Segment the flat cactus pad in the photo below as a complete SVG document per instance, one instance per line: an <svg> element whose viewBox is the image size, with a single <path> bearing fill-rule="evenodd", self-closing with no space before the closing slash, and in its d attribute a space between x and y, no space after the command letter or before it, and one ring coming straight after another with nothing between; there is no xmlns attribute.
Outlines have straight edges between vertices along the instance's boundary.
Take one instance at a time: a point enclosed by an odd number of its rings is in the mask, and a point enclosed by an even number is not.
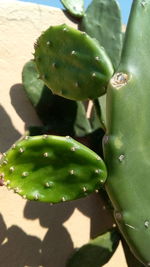
<svg viewBox="0 0 150 267"><path fill-rule="evenodd" d="M106 169L104 164L98 155L83 145L69 137L63 137L42 135L44 136L26 137L16 143L9 151L4 154L1 160L0 171L1 180L8 188L13 190L25 198L31 200L37 200L45 202L57 203L58 202L71 200L83 197L100 188L101 184L105 182L106 176Z"/></svg>
<svg viewBox="0 0 150 267"><path fill-rule="evenodd" d="M35 45L35 60L37 68L41 78L47 86L51 89L53 93L69 99L76 100L94 99L102 95L106 92L106 87L113 73L113 68L110 60L105 51L103 47L100 47L97 41L93 39L85 33L75 29L74 29L64 24L57 26L52 26L49 28L40 36Z"/></svg>

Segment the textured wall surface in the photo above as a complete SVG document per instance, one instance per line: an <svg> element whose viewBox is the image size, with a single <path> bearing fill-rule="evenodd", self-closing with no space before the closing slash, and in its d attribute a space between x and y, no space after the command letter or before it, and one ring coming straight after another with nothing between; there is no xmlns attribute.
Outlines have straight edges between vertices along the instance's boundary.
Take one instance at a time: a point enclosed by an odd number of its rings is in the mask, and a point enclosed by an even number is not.
<svg viewBox="0 0 150 267"><path fill-rule="evenodd" d="M59 204L55 206L51 206L47 204L25 201L18 196L4 188L0 188L0 201L1 205L0 214L0 267L23 267L27 266L34 267L65 267L66 258L73 252L73 249L79 247L87 242L90 237L94 237L105 229L104 225L108 225L112 224L112 220L108 215L108 213L99 197L95 194L83 199L68 203ZM0 151L4 153L25 131L29 125L41 125L37 117L23 90L21 82L21 74L23 65L32 58L33 46L36 39L44 29L51 25L66 23L76 27L74 23L69 21L63 12L59 9L33 4L5 0L0 2ZM111 267L125 267L126 265L121 247L120 245L116 254L106 266Z"/></svg>

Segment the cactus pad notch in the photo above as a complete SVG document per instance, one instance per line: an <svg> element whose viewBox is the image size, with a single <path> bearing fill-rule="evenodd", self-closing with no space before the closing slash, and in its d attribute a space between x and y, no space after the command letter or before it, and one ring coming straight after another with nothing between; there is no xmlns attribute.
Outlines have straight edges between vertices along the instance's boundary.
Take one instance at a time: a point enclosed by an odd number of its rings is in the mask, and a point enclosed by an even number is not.
<svg viewBox="0 0 150 267"><path fill-rule="evenodd" d="M106 87L109 81L113 74L113 68L110 60L105 51L103 47L100 47L97 41L93 39L85 33L75 29L74 29L64 24L57 26L52 26L45 31L39 38L35 46L35 60L37 68L41 78L47 86L51 89L53 93L69 99L76 100L94 99L102 95L106 92Z"/></svg>
<svg viewBox="0 0 150 267"><path fill-rule="evenodd" d="M48 136L44 135L44 136L26 137L22 140L17 142L2 158L0 167L1 179L3 179L8 188L13 190L25 198L31 200L37 200L45 202L57 203L58 202L71 200L83 197L100 188L105 181L106 177L106 170L105 165L98 155L83 145L69 137Z"/></svg>

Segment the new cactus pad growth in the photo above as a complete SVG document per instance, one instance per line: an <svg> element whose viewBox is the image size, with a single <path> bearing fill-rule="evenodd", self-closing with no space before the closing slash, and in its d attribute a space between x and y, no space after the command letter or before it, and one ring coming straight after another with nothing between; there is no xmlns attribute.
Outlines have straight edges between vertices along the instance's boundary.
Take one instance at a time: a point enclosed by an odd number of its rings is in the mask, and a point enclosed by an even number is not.
<svg viewBox="0 0 150 267"><path fill-rule="evenodd" d="M104 48L99 45L97 41L93 39L85 33L72 28L66 25L61 25L59 26L53 26L46 30L39 38L36 43L35 48L35 60L38 71L41 77L47 86L51 89L53 93L70 99L77 100L93 99L98 97L102 95L106 92L106 87L110 78L112 77L113 73L113 68L111 62L109 58L105 52Z"/></svg>
<svg viewBox="0 0 150 267"><path fill-rule="evenodd" d="M98 190L105 181L106 177L106 169L104 164L98 155L86 147L69 137L48 136L44 135L45 136L39 136L31 137L25 136L25 138L17 143L2 157L0 169L1 178L8 187L25 198L32 200L37 200L45 202L50 202L54 203L71 200L85 196L96 190Z"/></svg>

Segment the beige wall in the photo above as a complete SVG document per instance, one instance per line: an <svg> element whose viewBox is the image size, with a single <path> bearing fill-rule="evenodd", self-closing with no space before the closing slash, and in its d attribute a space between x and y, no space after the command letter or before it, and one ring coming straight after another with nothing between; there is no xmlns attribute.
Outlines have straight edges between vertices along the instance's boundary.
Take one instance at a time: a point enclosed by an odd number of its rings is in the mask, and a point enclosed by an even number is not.
<svg viewBox="0 0 150 267"><path fill-rule="evenodd" d="M1 187L0 192L0 264L1 267L23 267L27 266L34 267L65 267L65 263L66 259L74 249L88 242L89 238L98 234L105 229L105 225L109 225L113 223L108 213L98 195L94 194L84 199L68 203L59 204L55 206L51 206L48 204L28 202L11 192ZM40 123L31 105L25 95L21 83L21 74L22 68L25 62L32 58L33 44L42 31L50 25L60 24L66 22L71 25L76 26L67 19L62 11L57 9L45 7L39 5L5 0L0 2L0 151L4 152L21 136L29 125L39 125ZM126 265L121 247L119 247L116 254L106 266L111 267L125 267Z"/></svg>

